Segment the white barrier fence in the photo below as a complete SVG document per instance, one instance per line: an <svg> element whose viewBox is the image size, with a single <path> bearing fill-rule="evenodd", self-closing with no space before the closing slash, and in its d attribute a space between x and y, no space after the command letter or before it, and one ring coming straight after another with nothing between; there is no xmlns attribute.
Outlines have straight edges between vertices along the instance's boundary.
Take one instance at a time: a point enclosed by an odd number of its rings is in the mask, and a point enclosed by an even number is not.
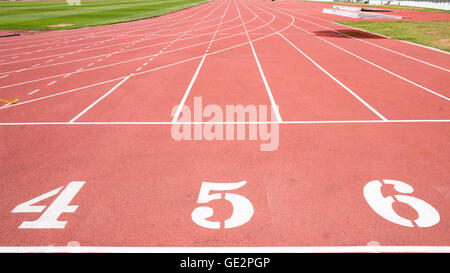
<svg viewBox="0 0 450 273"><path fill-rule="evenodd" d="M385 4L392 5L409 6L418 7L431 8L447 10L450 10L450 0L317 0L317 1L340 2L366 3L371 4L380 4L387 5Z"/></svg>

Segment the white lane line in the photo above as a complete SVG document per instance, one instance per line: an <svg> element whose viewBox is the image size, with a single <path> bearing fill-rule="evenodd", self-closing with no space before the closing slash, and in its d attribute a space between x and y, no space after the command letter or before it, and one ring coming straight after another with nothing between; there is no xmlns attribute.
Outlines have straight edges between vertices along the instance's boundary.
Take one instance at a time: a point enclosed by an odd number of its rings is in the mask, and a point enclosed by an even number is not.
<svg viewBox="0 0 450 273"><path fill-rule="evenodd" d="M46 85L49 86L53 84L57 82L55 81L53 81L48 84Z"/></svg>
<svg viewBox="0 0 450 273"><path fill-rule="evenodd" d="M39 91L41 89L36 89L36 90L29 92L28 95L32 95L34 93Z"/></svg>
<svg viewBox="0 0 450 273"><path fill-rule="evenodd" d="M177 121L182 109L183 105L184 105L187 98L198 75L201 68L206 57L204 54L192 78L189 84L181 101L173 118L172 122L174 123Z"/></svg>
<svg viewBox="0 0 450 273"><path fill-rule="evenodd" d="M312 59L301 50L285 37L282 34L278 33L278 34L292 46L304 56L311 62L319 69L347 91L363 104L375 114L380 118L383 120L388 120L383 115L376 110L353 91L348 87L332 75Z"/></svg>
<svg viewBox="0 0 450 273"><path fill-rule="evenodd" d="M0 76L0 80L2 78L8 77L10 75L8 74L6 75Z"/></svg>
<svg viewBox="0 0 450 273"><path fill-rule="evenodd" d="M183 19L177 20L177 24L180 24L194 20L194 19L186 20L209 8L211 5L208 6L204 5L202 9L188 16ZM77 39L72 38L71 40L65 42L65 43L77 41L90 38L96 37L105 37L105 36L93 35L94 34L88 35L80 35L78 32L77 37L82 37ZM113 32L118 31L122 32L128 28L115 28L104 31L98 32L95 34L102 33L107 33L106 36L112 35L118 36ZM65 35L61 35L49 44L49 42L39 45L39 46L51 44L55 44L60 42L61 38L66 39ZM133 25L134 26L128 27L134 30L126 32L129 33L143 30L149 28L145 24L143 28L137 28ZM172 16L166 15L165 18L176 18L182 16L184 12L178 12L176 16ZM166 25L167 21L160 20L160 21L153 24L153 26ZM25 44L31 43L36 43L36 39L30 40L29 38ZM23 44L25 43L10 43L9 45ZM48 41L49 37L45 37L45 41ZM119 36L127 36L124 34L119 34ZM112 34L108 34L109 31ZM18 49L17 47L12 49ZM32 47L31 45L27 47ZM193 10L195 9L190 9Z"/></svg>
<svg viewBox="0 0 450 273"><path fill-rule="evenodd" d="M53 66L61 64L72 63L72 62L81 61L89 59L96 58L103 55L99 55L97 56L83 58L55 64L49 65L43 67ZM203 42L174 50L169 52L179 51L185 49L196 46L199 46L209 42ZM164 44L165 43L159 43L161 44L156 44L135 49L128 51L140 50L148 47L152 47ZM224 37L216 40L228 39L238 35L240 35L240 33L236 33L238 34L232 34L227 37ZM182 39L179 41L183 41L187 40L192 39L199 36L201 34L194 34L197 36L190 38L186 39ZM16 72L21 72L27 69L21 69L23 70L15 71L11 71L5 72L3 73ZM116 51L116 52L107 55L106 57L109 57L114 54L121 53ZM237 25L232 27L226 28L229 29L235 28L241 25ZM69 55L73 54L73 52L69 52L62 55ZM257 18L255 16L253 19L247 22L248 23L249 23ZM49 77L41 79L39 80L44 80L48 78ZM262 27L257 27L254 29L258 29ZM124 62L118 62L120 63L116 63L116 64L120 64ZM40 58L36 58L34 59L29 59L32 60L38 59ZM141 59L139 58L135 58L137 59L132 59L134 60ZM149 56L144 56L146 57L142 57L140 58L145 58ZM104 66L100 67L98 68L103 68ZM127 52L126 50L122 53ZM28 69L32 69L33 68L28 68ZM172 41L172 45L174 41ZM154 55L152 56L156 56L158 55ZM229 19L227 22L230 21ZM214 32L209 32L212 33Z"/></svg>
<svg viewBox="0 0 450 273"><path fill-rule="evenodd" d="M140 67L136 69L136 72L140 71L142 68L143 67Z"/></svg>
<svg viewBox="0 0 450 273"><path fill-rule="evenodd" d="M152 121L144 122L146 121L130 122L117 121L105 122L31 122L6 122L0 123L0 126L27 126L50 125L92 125L90 126L99 125L169 125L178 124L182 125L184 124L191 125L202 124L215 125L213 124L221 125L232 124L237 125L242 124L246 125L251 124L275 124L306 125L310 124L314 125L321 124L327 125L328 124L366 124L409 123L415 124L416 123L450 123L450 120L428 120L424 119L414 120L378 120L326 120L322 121L318 120L308 121L284 121L280 122L276 121L244 121L222 122L177 122L173 123L172 121Z"/></svg>
<svg viewBox="0 0 450 273"><path fill-rule="evenodd" d="M118 78L117 78L101 82L81 87L76 88L45 96L21 102L14 104L12 104L7 108L11 107L15 107L24 104L32 103L34 102L43 100L70 93L75 92L92 87L98 86L120 80L121 80L125 77L120 77ZM138 74L145 73L146 72L142 72Z"/></svg>
<svg viewBox="0 0 450 273"><path fill-rule="evenodd" d="M391 71L372 62L343 48L337 45L302 28L298 26L294 25L295 28L299 29L304 32L333 46L369 64L383 71L411 84L424 90L428 92L444 99L450 101L450 98L443 95L439 93L414 82L399 75ZM291 15L283 12L279 12L279 13L283 13L291 17L293 16ZM283 37L282 35L280 34Z"/></svg>
<svg viewBox="0 0 450 273"><path fill-rule="evenodd" d="M69 73L64 76L62 77L65 78L66 78L70 76L71 75L73 74L71 73Z"/></svg>
<svg viewBox="0 0 450 273"><path fill-rule="evenodd" d="M332 247L325 246L313 247L250 247L119 247L75 246L13 246L9 247L0 247L0 253L450 253L450 246L338 246Z"/></svg>
<svg viewBox="0 0 450 273"><path fill-rule="evenodd" d="M269 97L269 98L271 102L272 108L276 117L278 121L282 121L281 115L280 115L278 107L274 99L269 85L263 71L256 53L254 47L242 17L240 11L239 7L237 5L236 1L234 0L234 2L237 8L238 12L240 18L250 45L253 55L257 64L258 69ZM273 31L277 31L273 29L272 27Z"/></svg>
<svg viewBox="0 0 450 273"><path fill-rule="evenodd" d="M90 109L106 97L119 87L121 85L133 75L133 73L127 76L123 79L111 89L103 95L90 105L81 112L79 114L69 121L69 123L73 123L74 122L83 115Z"/></svg>

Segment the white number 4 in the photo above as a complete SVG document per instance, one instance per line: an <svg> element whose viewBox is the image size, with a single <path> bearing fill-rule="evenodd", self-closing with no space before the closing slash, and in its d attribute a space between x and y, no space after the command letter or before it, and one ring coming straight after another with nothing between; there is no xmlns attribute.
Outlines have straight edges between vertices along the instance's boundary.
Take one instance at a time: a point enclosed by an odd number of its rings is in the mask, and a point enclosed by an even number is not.
<svg viewBox="0 0 450 273"><path fill-rule="evenodd" d="M31 228L35 229L54 228L64 228L66 224L66 221L58 221L57 218L63 213L74 213L79 206L73 205L69 205L71 201L82 187L85 182L83 181L75 181L69 183L66 187L53 202L49 206L45 212L35 221L24 221L18 228ZM45 208L45 206L33 205L36 203L55 195L59 193L63 186L32 199L17 206L10 212L15 213L41 213Z"/></svg>
<svg viewBox="0 0 450 273"><path fill-rule="evenodd" d="M231 217L224 221L224 228L232 228L240 226L249 221L254 212L253 206L249 200L241 195L229 193L224 193L224 199L229 201L233 207L233 212ZM197 203L202 204L207 203L213 200L217 200L222 198L222 194L218 193L210 194L210 191L231 191L240 188L246 184L246 180L241 182L231 183L224 183L202 182L201 188L199 194ZM213 209L206 206L201 206L194 209L191 215L193 221L199 226L211 229L220 229L221 222L205 220L213 215Z"/></svg>

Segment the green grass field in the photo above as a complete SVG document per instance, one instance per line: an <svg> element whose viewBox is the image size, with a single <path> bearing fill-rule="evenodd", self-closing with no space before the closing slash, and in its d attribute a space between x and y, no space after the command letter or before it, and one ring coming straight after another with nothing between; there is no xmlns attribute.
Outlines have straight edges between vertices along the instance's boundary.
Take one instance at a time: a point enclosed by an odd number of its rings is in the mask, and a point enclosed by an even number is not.
<svg viewBox="0 0 450 273"><path fill-rule="evenodd" d="M430 21L426 22L406 21L374 21L370 22L360 21L343 21L338 23L354 27L387 36L396 39L408 41L436 48L447 51L450 51L450 21Z"/></svg>
<svg viewBox="0 0 450 273"><path fill-rule="evenodd" d="M81 0L81 5L68 5L66 1L24 1L18 2L0 1L0 29L7 30L36 30L59 29L68 29L84 27L117 23L162 15L209 1L210 0ZM66 26L52 27L56 25L64 25Z"/></svg>

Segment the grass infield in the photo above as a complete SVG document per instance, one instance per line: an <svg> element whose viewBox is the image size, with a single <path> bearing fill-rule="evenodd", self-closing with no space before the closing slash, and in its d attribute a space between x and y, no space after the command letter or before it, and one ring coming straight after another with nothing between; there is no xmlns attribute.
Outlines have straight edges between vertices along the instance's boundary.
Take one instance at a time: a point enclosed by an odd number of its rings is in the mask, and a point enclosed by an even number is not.
<svg viewBox="0 0 450 273"><path fill-rule="evenodd" d="M425 22L413 21L373 21L369 22L363 21L342 21L337 23L376 33L396 39L403 40L436 48L450 52L450 21L429 21Z"/></svg>
<svg viewBox="0 0 450 273"><path fill-rule="evenodd" d="M68 5L66 1L60 1L0 1L0 29L7 30L38 30L61 29L69 29L117 23L158 16L193 6L210 1L211 0L81 0L81 5Z"/></svg>

